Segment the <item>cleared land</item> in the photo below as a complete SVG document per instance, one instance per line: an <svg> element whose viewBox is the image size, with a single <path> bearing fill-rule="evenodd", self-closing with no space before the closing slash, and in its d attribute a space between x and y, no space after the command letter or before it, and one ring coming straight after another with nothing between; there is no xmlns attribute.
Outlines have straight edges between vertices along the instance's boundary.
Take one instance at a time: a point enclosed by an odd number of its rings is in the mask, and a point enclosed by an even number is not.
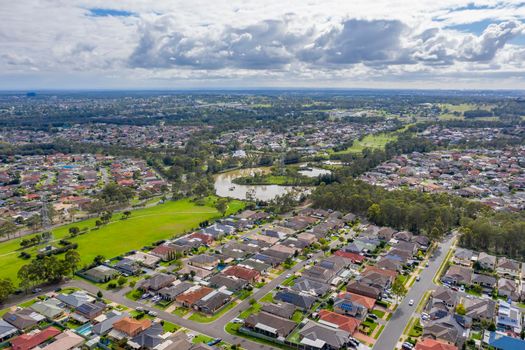
<svg viewBox="0 0 525 350"><path fill-rule="evenodd" d="M387 143L393 141L397 140L397 135L394 133L383 133L381 134L371 134L367 135L361 140L355 140L352 146L342 151L336 152L333 154L361 153L365 148L378 149L384 148Z"/></svg>
<svg viewBox="0 0 525 350"><path fill-rule="evenodd" d="M199 206L187 199L176 201L171 201L149 208L134 210L129 218L125 220L120 220L121 214L115 214L111 222L98 229L91 230L74 238L67 239L74 243L78 243L78 251L82 259L82 264L91 263L96 255L100 255L109 258L119 255L131 250L139 249L156 241L178 235L198 227L201 222L219 217L219 213L213 206L214 198L210 198L204 206ZM20 239L15 239L0 244L0 278L10 277L15 282L17 273L20 267L29 261L19 258ZM60 239L67 238L69 234L68 229L74 226L79 227L81 230L85 228L94 229L97 217L79 222L62 226L51 231L55 242L49 243L57 246ZM228 207L227 215L240 209L245 205L240 201L231 201ZM44 247L41 245L23 250L35 257L39 249ZM23 238L30 238L30 235Z"/></svg>

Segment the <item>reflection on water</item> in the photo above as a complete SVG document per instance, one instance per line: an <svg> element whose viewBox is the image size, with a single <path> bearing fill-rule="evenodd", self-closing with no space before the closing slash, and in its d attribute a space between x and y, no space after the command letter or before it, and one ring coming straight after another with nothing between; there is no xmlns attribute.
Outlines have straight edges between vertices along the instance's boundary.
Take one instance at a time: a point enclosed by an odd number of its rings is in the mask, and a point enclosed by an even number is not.
<svg viewBox="0 0 525 350"><path fill-rule="evenodd" d="M327 175L331 174L331 171L326 169L318 168L312 167L314 168L307 168L299 171L300 174L307 177L313 178L317 177L321 175Z"/></svg>
<svg viewBox="0 0 525 350"><path fill-rule="evenodd" d="M277 196L282 195L297 190L305 191L305 188L288 186L270 185L239 185L232 182L235 178L253 175L255 172L266 173L270 171L270 168L254 168L250 169L240 169L227 172L216 175L214 186L217 195L223 197L230 197L238 199L247 199L249 195L254 199L262 201L268 201L273 199Z"/></svg>

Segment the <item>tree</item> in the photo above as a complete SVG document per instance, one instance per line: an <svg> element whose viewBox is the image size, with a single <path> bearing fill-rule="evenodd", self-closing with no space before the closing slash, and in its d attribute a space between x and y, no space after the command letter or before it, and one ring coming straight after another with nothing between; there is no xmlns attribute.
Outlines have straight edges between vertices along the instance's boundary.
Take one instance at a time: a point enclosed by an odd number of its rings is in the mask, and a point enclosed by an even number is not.
<svg viewBox="0 0 525 350"><path fill-rule="evenodd" d="M407 293L407 290L404 285L404 281L401 279L399 275L397 275L394 281L391 289L393 294L396 296L396 303L398 302L398 298L399 298L403 296Z"/></svg>
<svg viewBox="0 0 525 350"><path fill-rule="evenodd" d="M103 263L106 260L104 256L100 255L98 255L93 259L93 263L96 265L99 265Z"/></svg>
<svg viewBox="0 0 525 350"><path fill-rule="evenodd" d="M103 293L99 290L97 293L97 296L99 299L103 297Z"/></svg>
<svg viewBox="0 0 525 350"><path fill-rule="evenodd" d="M456 308L456 312L458 315L462 315L462 316L466 314L466 310L463 304L459 303Z"/></svg>
<svg viewBox="0 0 525 350"><path fill-rule="evenodd" d="M75 273L78 266L78 265L81 261L80 254L75 250L71 249L66 252L64 259L66 261L68 266L68 270L73 274Z"/></svg>
<svg viewBox="0 0 525 350"><path fill-rule="evenodd" d="M13 234L17 231L17 227L12 221L8 220L1 220L0 223L0 236L7 236L8 240L9 239L11 234Z"/></svg>
<svg viewBox="0 0 525 350"><path fill-rule="evenodd" d="M253 306L254 305L256 304L256 300L252 298L251 298L249 302L249 304Z"/></svg>
<svg viewBox="0 0 525 350"><path fill-rule="evenodd" d="M5 279L0 279L0 302L2 302L6 300L8 296L14 292L15 288L10 278L3 278Z"/></svg>
<svg viewBox="0 0 525 350"><path fill-rule="evenodd" d="M124 276L120 276L117 281L117 283L121 288L127 281L127 280Z"/></svg>
<svg viewBox="0 0 525 350"><path fill-rule="evenodd" d="M215 206L216 209L224 216L228 208L228 200L225 198L219 198L216 203Z"/></svg>
<svg viewBox="0 0 525 350"><path fill-rule="evenodd" d="M126 219L130 217L131 215L131 211L124 211L123 214L123 218Z"/></svg>
<svg viewBox="0 0 525 350"><path fill-rule="evenodd" d="M103 222L100 220L96 220L95 224L97 228L98 228L103 225Z"/></svg>
<svg viewBox="0 0 525 350"><path fill-rule="evenodd" d="M71 236L76 236L80 231L79 227L75 226L71 227L70 226L69 230L68 230Z"/></svg>

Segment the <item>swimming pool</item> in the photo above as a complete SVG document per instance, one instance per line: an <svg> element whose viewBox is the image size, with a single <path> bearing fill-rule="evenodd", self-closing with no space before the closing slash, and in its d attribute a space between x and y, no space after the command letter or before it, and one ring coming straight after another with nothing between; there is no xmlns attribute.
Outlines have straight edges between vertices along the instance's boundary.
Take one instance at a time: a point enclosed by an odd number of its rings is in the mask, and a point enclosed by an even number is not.
<svg viewBox="0 0 525 350"><path fill-rule="evenodd" d="M92 331L93 326L91 323L87 323L75 329L75 332L80 335L85 336L89 335Z"/></svg>

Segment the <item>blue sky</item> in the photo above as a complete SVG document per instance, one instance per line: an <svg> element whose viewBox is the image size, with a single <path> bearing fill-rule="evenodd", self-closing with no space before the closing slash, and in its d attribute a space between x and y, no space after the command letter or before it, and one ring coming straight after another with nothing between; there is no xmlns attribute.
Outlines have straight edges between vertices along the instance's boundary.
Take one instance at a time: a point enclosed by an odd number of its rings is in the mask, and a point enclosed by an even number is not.
<svg viewBox="0 0 525 350"><path fill-rule="evenodd" d="M481 88L524 89L525 82L525 3L516 1L428 0L406 1L370 0L309 0L247 0L243 1L221 0L65 0L18 0L3 6L0 16L0 89L131 88L309 87L360 88Z"/></svg>

